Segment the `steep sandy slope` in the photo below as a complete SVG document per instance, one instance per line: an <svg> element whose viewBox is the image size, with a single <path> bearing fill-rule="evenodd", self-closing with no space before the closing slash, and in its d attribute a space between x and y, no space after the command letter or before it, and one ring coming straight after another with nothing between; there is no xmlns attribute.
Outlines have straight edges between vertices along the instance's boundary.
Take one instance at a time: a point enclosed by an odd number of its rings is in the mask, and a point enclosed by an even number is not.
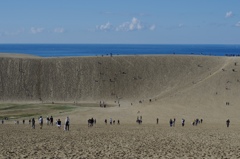
<svg viewBox="0 0 240 159"><path fill-rule="evenodd" d="M109 100L111 101L119 99L130 101L137 101L150 98L160 98L166 96L174 92L190 86L209 76L210 73L216 71L224 65L226 58L214 57L180 56L123 56L119 57L85 57L63 58L26 58L0 57L0 100L10 100L37 101L41 100L46 101L86 101Z"/></svg>
<svg viewBox="0 0 240 159"><path fill-rule="evenodd" d="M151 112L152 116L160 116L162 120L164 120L175 117L179 119L183 118L187 119L191 121L196 118L202 118L214 123L219 122L224 123L227 119L231 119L231 121L236 122L240 122L240 116L239 111L240 107L239 102L240 104L240 73L239 75L240 67L240 59L234 57L230 58L227 58L223 66L209 71L207 76L200 76L195 80L187 86L183 88L178 88L162 97L158 98L156 102L152 103L146 103L145 106L148 105L148 107L142 107L142 112L146 112L143 114L147 114ZM210 67L205 65L202 65L201 69L207 70L203 67Z"/></svg>
<svg viewBox="0 0 240 159"><path fill-rule="evenodd" d="M57 58L48 58L13 56L9 57L5 55L0 57L0 102L16 101L31 102L91 102L98 103L101 99L108 103L112 103L119 100L121 107L112 107L107 109L99 108L84 109L78 110L71 115L71 120L76 121L81 120L85 121L87 118L94 117L101 121L111 118L119 119L123 122L134 122L137 116L143 116L145 123L155 123L157 117L165 124L171 118L177 118L178 122L184 117L189 124L195 118L202 118L208 122L218 122L223 123L229 118L236 123L240 120L239 109L240 97L240 59L236 57L218 57L196 56L127 56L105 57L79 57Z"/></svg>

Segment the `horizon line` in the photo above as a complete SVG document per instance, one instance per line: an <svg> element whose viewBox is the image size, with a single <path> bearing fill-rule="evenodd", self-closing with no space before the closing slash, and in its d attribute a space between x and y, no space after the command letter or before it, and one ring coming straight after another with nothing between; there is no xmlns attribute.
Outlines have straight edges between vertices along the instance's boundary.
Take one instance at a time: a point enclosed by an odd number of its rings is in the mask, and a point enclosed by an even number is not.
<svg viewBox="0 0 240 159"><path fill-rule="evenodd" d="M240 44L227 44L221 43L223 44L219 43L191 43L193 44L189 43L188 44L186 43L171 43L173 44L169 43L151 43L153 44L147 43L0 43L0 45L240 45Z"/></svg>

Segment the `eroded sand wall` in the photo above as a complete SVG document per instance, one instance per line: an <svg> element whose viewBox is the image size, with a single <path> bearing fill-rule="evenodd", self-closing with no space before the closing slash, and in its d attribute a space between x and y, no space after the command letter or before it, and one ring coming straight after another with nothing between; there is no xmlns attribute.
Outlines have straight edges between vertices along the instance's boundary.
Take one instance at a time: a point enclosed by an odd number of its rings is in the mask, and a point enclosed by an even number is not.
<svg viewBox="0 0 240 159"><path fill-rule="evenodd" d="M160 97L187 86L198 79L209 75L209 71L214 71L219 69L225 63L225 58L213 57L185 56L120 56L118 57L84 57L62 58L26 58L0 57L0 100L3 101L54 101L66 101L115 100L119 98L127 100L135 101L149 98Z"/></svg>

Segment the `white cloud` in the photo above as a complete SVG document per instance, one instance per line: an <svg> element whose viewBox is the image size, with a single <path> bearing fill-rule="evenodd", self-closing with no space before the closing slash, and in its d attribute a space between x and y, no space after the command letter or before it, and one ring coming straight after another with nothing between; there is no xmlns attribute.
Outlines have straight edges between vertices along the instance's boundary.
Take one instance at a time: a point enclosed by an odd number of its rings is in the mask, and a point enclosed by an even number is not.
<svg viewBox="0 0 240 159"><path fill-rule="evenodd" d="M225 17L228 18L232 16L233 14L233 12L231 11L227 12L226 11Z"/></svg>
<svg viewBox="0 0 240 159"><path fill-rule="evenodd" d="M120 31L124 32L133 31L138 31L142 30L146 28L152 31L154 31L156 27L155 25L149 25L145 23L143 23L139 20L137 18L133 17L131 21L125 22L119 25L115 26L113 25L109 22L105 23L107 24L98 25L96 26L96 30L105 31Z"/></svg>
<svg viewBox="0 0 240 159"><path fill-rule="evenodd" d="M235 24L236 27L240 27L240 20L239 22Z"/></svg>
<svg viewBox="0 0 240 159"><path fill-rule="evenodd" d="M156 26L154 25L152 25L148 28L152 31L154 31L156 28Z"/></svg>
<svg viewBox="0 0 240 159"><path fill-rule="evenodd" d="M65 29L63 28L55 28L54 31L54 33L64 33L65 31Z"/></svg>
<svg viewBox="0 0 240 159"><path fill-rule="evenodd" d="M126 22L122 24L117 27L116 26L116 31L129 31L127 30L129 25L129 24L130 23Z"/></svg>
<svg viewBox="0 0 240 159"><path fill-rule="evenodd" d="M2 36L16 36L25 32L25 30L23 29L18 29L20 30L8 31L2 31L0 34Z"/></svg>
<svg viewBox="0 0 240 159"><path fill-rule="evenodd" d="M98 25L96 27L97 30L105 31L109 31L113 29L113 27L111 23L107 22L106 24Z"/></svg>
<svg viewBox="0 0 240 159"><path fill-rule="evenodd" d="M145 27L137 18L133 17L131 21L132 22L125 22L117 27L116 30L117 31L130 31L141 30L145 28Z"/></svg>
<svg viewBox="0 0 240 159"><path fill-rule="evenodd" d="M44 28L38 28L32 27L30 30L31 33L34 34L40 33L44 31Z"/></svg>

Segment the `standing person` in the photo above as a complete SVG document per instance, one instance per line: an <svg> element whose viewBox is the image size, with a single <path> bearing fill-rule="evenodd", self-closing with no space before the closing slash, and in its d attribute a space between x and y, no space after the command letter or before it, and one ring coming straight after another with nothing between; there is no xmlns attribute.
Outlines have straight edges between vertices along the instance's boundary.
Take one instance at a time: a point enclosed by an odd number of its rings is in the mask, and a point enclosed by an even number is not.
<svg viewBox="0 0 240 159"><path fill-rule="evenodd" d="M61 121L62 120L58 119L56 125L57 123L57 126L60 130L61 126Z"/></svg>
<svg viewBox="0 0 240 159"><path fill-rule="evenodd" d="M107 119L105 119L105 123L107 126Z"/></svg>
<svg viewBox="0 0 240 159"><path fill-rule="evenodd" d="M31 119L29 119L29 126L31 123Z"/></svg>
<svg viewBox="0 0 240 159"><path fill-rule="evenodd" d="M53 117L51 115L50 119L50 123L53 127Z"/></svg>
<svg viewBox="0 0 240 159"><path fill-rule="evenodd" d="M230 123L230 122L229 118L226 122L227 127L229 127Z"/></svg>
<svg viewBox="0 0 240 159"><path fill-rule="evenodd" d="M40 129L42 129L43 125L43 120L42 116L40 116L39 121Z"/></svg>
<svg viewBox="0 0 240 159"><path fill-rule="evenodd" d="M171 118L169 122L170 126L171 127L172 127L173 121Z"/></svg>
<svg viewBox="0 0 240 159"><path fill-rule="evenodd" d="M195 125L197 126L199 122L199 121L198 117L195 121Z"/></svg>
<svg viewBox="0 0 240 159"><path fill-rule="evenodd" d="M175 126L176 119L174 117L173 124L174 128Z"/></svg>
<svg viewBox="0 0 240 159"><path fill-rule="evenodd" d="M25 124L25 119L23 119L23 124Z"/></svg>
<svg viewBox="0 0 240 159"><path fill-rule="evenodd" d="M182 119L182 127L184 127L185 123L185 119Z"/></svg>
<svg viewBox="0 0 240 159"><path fill-rule="evenodd" d="M70 120L68 116L65 120L65 125L64 130L69 131L69 128Z"/></svg>
<svg viewBox="0 0 240 159"><path fill-rule="evenodd" d="M4 119L2 119L2 124L4 124Z"/></svg>
<svg viewBox="0 0 240 159"><path fill-rule="evenodd" d="M94 120L92 116L91 122L91 126L95 125L94 124Z"/></svg>
<svg viewBox="0 0 240 159"><path fill-rule="evenodd" d="M158 125L159 119L157 118L156 120Z"/></svg>
<svg viewBox="0 0 240 159"><path fill-rule="evenodd" d="M35 120L36 119L32 118L32 128L35 129Z"/></svg>
<svg viewBox="0 0 240 159"><path fill-rule="evenodd" d="M50 120L48 116L47 115L46 122L48 126L50 122Z"/></svg>
<svg viewBox="0 0 240 159"><path fill-rule="evenodd" d="M110 118L110 125L112 125L112 118Z"/></svg>

